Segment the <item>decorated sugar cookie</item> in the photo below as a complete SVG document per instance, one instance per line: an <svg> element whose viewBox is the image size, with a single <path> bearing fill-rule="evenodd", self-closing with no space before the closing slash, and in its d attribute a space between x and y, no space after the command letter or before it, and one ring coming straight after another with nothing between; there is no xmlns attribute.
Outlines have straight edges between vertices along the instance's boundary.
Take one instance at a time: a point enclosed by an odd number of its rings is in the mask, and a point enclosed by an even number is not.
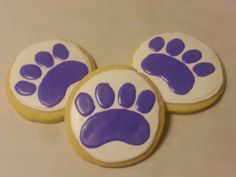
<svg viewBox="0 0 236 177"><path fill-rule="evenodd" d="M123 66L115 66L113 67L101 68L92 72L80 83L74 89L66 107L66 123L69 136L75 148L86 160L99 165L109 167L121 167L134 164L146 158L155 148L163 130L165 115L164 104L156 89L148 79L139 74L134 70L129 67Z"/></svg>
<svg viewBox="0 0 236 177"><path fill-rule="evenodd" d="M12 105L16 110L18 112L26 118L36 122L51 123L55 123L63 120L64 110L68 96L75 84L83 78L95 67L92 60L85 54L79 46L71 42L60 40L48 40L50 41L45 41L35 44L21 52L17 57L10 69L7 80L7 92L9 100Z"/></svg>
<svg viewBox="0 0 236 177"><path fill-rule="evenodd" d="M186 113L200 110L215 102L223 92L225 83L224 78L224 73L221 62L218 57L212 49L202 42L188 35L179 33L165 33L153 37L142 43L133 56L132 65L137 71L142 73L149 77L160 91L164 99L167 104L167 108L169 111Z"/></svg>

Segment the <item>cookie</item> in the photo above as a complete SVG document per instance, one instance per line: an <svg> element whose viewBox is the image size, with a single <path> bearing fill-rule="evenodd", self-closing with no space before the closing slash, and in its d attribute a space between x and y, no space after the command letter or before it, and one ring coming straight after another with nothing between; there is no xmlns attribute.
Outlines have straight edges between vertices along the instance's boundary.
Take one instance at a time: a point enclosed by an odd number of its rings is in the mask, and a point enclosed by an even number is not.
<svg viewBox="0 0 236 177"><path fill-rule="evenodd" d="M168 111L179 113L189 113L203 109L216 102L223 92L225 85L225 77L222 64L219 58L212 49L202 42L188 35L180 33L164 33L159 35L152 37L141 44L134 54L132 61L132 66L139 72L144 74L149 77L160 91L167 106Z"/></svg>
<svg viewBox="0 0 236 177"><path fill-rule="evenodd" d="M33 45L21 52L16 59L10 68L6 81L6 88L9 101L16 111L26 118L34 122L49 123L56 123L64 120L64 109L69 95L76 82L78 82L92 70L95 68L95 64L85 51L75 44L71 42L62 40L48 40Z"/></svg>
<svg viewBox="0 0 236 177"><path fill-rule="evenodd" d="M107 167L122 167L134 164L146 158L155 148L160 138L163 129L165 117L165 108L163 100L155 87L147 77L143 76L130 67L124 66L111 66L98 69L92 72L87 76L76 86L71 95L66 106L65 116L67 131L70 139L74 147L84 159L96 164Z"/></svg>

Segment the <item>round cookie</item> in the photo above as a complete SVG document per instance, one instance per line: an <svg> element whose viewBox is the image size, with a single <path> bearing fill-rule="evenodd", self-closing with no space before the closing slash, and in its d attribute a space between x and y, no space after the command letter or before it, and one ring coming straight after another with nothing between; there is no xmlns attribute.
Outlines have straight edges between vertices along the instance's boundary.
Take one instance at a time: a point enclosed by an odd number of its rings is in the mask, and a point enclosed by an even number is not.
<svg viewBox="0 0 236 177"><path fill-rule="evenodd" d="M159 140L164 127L165 113L165 107L162 99L156 88L148 78L138 73L130 67L126 66L111 66L98 69L92 72L81 81L75 88L70 96L66 107L65 116L67 131L70 139L74 147L84 159L96 164L107 167L122 167L132 165L141 161L151 154L154 150Z"/></svg>
<svg viewBox="0 0 236 177"><path fill-rule="evenodd" d="M224 90L225 84L225 78L223 66L219 58L212 49L202 42L188 35L180 33L162 33L164 34L157 35L150 38L141 44L134 54L132 61L132 66L139 72L144 74L149 77L160 91L167 106L168 111L179 113L188 113L201 110L214 103L220 97Z"/></svg>
<svg viewBox="0 0 236 177"><path fill-rule="evenodd" d="M34 122L49 123L56 123L64 120L64 109L69 95L75 84L78 82L92 70L95 69L95 64L84 49L71 42L62 40L49 40L37 43L25 49L19 54L9 70L6 81L6 89L9 101L16 111L26 118Z"/></svg>

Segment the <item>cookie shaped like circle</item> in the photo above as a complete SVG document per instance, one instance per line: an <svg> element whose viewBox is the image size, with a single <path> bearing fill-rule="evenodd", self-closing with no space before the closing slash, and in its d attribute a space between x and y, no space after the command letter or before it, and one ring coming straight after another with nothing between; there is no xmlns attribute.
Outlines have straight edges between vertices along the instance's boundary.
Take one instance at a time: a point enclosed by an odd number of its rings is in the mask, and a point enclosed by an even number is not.
<svg viewBox="0 0 236 177"><path fill-rule="evenodd" d="M187 113L201 110L212 104L222 95L225 85L225 77L222 64L219 58L212 49L202 42L188 35L180 33L164 33L152 37L141 44L139 48L135 52L132 61L132 66L139 72L144 74L149 77L160 91L164 100L167 104L167 109L172 112L183 113Z"/></svg>
<svg viewBox="0 0 236 177"><path fill-rule="evenodd" d="M153 152L160 138L163 129L165 117L165 112L164 103L157 90L152 84L150 80L137 73L134 69L126 66L112 66L98 69L92 72L77 85L73 91L66 106L66 119L67 131L72 142L75 148L83 158L91 162L100 165L108 167L119 167L128 166L139 162L144 159ZM97 93L98 88L108 90L106 95ZM86 100L86 108L84 103L80 100ZM105 99L99 98L103 96ZM113 78L115 74L116 79Z"/></svg>
<svg viewBox="0 0 236 177"><path fill-rule="evenodd" d="M79 82L91 71L95 68L95 64L85 51L78 46L78 45L68 41L60 40L50 40L37 43L25 49L19 54L9 70L7 78L7 94L10 102L17 112L18 112L26 118L32 121L46 123L55 123L64 120L64 109L69 95L75 84Z"/></svg>

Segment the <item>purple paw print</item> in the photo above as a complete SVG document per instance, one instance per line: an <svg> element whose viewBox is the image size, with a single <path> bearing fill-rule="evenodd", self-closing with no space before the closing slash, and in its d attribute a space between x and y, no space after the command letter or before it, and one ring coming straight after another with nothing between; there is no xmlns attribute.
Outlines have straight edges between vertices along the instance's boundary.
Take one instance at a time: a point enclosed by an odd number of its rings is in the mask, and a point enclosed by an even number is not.
<svg viewBox="0 0 236 177"><path fill-rule="evenodd" d="M68 49L61 43L58 43L53 46L52 54L46 51L41 51L35 54L35 59L36 64L27 64L21 67L20 71L20 75L28 81L22 80L17 82L15 86L17 93L24 96L28 96L32 95L37 91L39 101L44 105L48 107L52 107L56 105L64 98L67 88L72 84L82 79L86 75L88 74L88 69L86 65L80 62L71 60L68 59L69 55ZM41 68L45 68L48 69L41 82L39 86L29 81L38 79L42 76L42 72ZM54 60L58 60L62 63L55 65Z"/></svg>
<svg viewBox="0 0 236 177"><path fill-rule="evenodd" d="M194 49L188 50L183 53L185 46L184 42L180 39L176 38L168 42L166 46L166 50L167 54L158 53L165 46L165 40L161 37L156 37L149 42L149 48L153 51L157 53L153 53L149 55L142 61L141 65L143 69L147 74L156 76L162 78L168 85L173 92L180 95L184 95L188 93L192 88L194 84L196 76L201 77L205 77L211 74L216 70L213 64L206 62L198 62L202 57L201 51ZM192 70L186 65L194 63L198 63L193 66ZM175 56L182 54L182 61L178 60ZM193 73L197 74L195 77Z"/></svg>
<svg viewBox="0 0 236 177"><path fill-rule="evenodd" d="M150 135L150 128L149 124L143 115L150 112L155 104L156 98L154 93L149 90L145 90L141 92L136 101L136 90L134 86L130 83L126 83L121 86L118 93L118 103L121 108L117 109L112 108L115 99L115 95L114 91L110 85L106 83L101 83L96 86L95 92L95 96L99 106L104 110L99 112L95 111L95 107L92 97L88 94L84 92L79 93L75 100L75 104L78 111L83 117L89 116L80 131L80 139L83 145L89 148L96 148L104 144L108 143L112 141L119 141L127 143L131 145L141 145L145 143L148 139ZM127 109L135 104L136 111L134 111Z"/></svg>

